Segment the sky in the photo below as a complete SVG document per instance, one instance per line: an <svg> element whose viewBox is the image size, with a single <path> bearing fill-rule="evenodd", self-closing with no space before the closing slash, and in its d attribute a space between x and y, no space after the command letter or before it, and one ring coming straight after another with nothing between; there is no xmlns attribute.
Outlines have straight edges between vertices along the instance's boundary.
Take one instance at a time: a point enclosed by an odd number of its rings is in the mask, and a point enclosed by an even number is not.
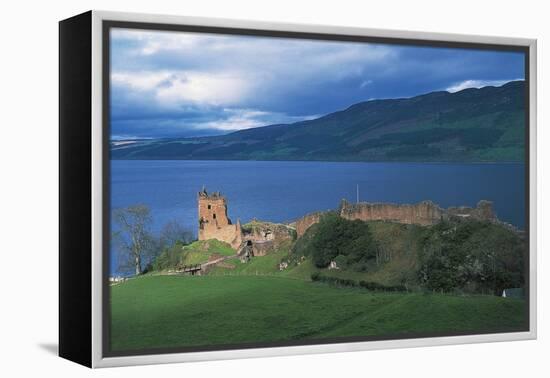
<svg viewBox="0 0 550 378"><path fill-rule="evenodd" d="M495 51L381 44L196 33L155 31L113 28L111 32L111 139L182 137L217 135L248 128L313 119L332 112L344 109L356 103L376 99L409 97L434 91L456 92L463 89L490 85L499 86L509 81L524 79L523 53Z"/></svg>

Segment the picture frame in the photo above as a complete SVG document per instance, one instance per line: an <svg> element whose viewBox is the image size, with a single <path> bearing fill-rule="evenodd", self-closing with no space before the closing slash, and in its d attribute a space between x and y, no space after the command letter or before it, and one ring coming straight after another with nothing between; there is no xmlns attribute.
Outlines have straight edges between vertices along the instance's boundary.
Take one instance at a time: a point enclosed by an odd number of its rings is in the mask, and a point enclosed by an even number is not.
<svg viewBox="0 0 550 378"><path fill-rule="evenodd" d="M312 25L305 25L101 11L90 11L59 22L59 77L60 183L59 312L59 356L89 367L108 367L149 364L352 351L535 339L537 334L536 258L537 192L536 130L537 68L536 40L527 39ZM384 334L375 336L354 336L219 343L205 346L173 346L114 351L111 344L111 273L112 213L111 118L112 98L110 69L113 55L110 31L119 28L155 32L186 33L275 38L340 43L405 45L432 48L447 48L517 52L524 55L525 109L524 170L524 239L526 251L523 261L525 316L526 323L520 330L501 332L446 331L431 333L414 333L408 336ZM452 212L449 207L437 216L441 218ZM356 188L358 203L360 187ZM202 188L191 188L197 192Z"/></svg>

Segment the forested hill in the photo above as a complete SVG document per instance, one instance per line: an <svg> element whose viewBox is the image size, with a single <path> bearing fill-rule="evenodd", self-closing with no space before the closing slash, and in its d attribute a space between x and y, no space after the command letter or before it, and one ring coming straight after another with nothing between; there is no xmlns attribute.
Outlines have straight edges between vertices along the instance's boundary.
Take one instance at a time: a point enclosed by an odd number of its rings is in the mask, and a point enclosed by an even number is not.
<svg viewBox="0 0 550 378"><path fill-rule="evenodd" d="M344 110L329 114L317 119L289 124L281 124L243 130L220 136L191 138L128 141L111 143L111 155L113 159L175 159L198 160L299 160L346 161L523 161L525 138L525 101L523 81L514 81L499 87L472 88L453 93L441 91L403 99L372 100L355 104Z"/></svg>

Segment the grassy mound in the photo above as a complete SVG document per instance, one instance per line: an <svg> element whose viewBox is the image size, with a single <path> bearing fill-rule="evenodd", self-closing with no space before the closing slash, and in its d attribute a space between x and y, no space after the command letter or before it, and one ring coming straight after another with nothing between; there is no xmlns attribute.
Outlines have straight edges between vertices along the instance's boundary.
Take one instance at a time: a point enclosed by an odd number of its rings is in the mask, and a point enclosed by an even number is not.
<svg viewBox="0 0 550 378"><path fill-rule="evenodd" d="M223 265L212 268L208 273L210 275L272 275L279 274L279 264L288 254L287 250L282 249L268 255L259 257L255 257L246 263L242 263L239 258L234 258L226 260Z"/></svg>
<svg viewBox="0 0 550 378"><path fill-rule="evenodd" d="M235 255L236 252L229 244L213 239L212 240L198 241L192 243L187 246L183 247L183 253L184 255L182 263L186 264L197 264L207 262L210 257L214 255L227 256Z"/></svg>
<svg viewBox="0 0 550 378"><path fill-rule="evenodd" d="M294 263L306 258L310 265L309 270L302 266L298 270L312 273L321 268L330 276L375 282L385 285L404 285L410 288L423 288L431 290L449 292L456 291L500 295L504 288L523 287L523 257L526 246L521 234L500 224L470 220L445 221L433 226L419 226L377 221L366 222L346 220L335 215L323 217L320 223L313 225L294 245L291 258ZM330 261L337 262L338 270L325 270Z"/></svg>
<svg viewBox="0 0 550 378"><path fill-rule="evenodd" d="M111 346L114 351L138 350L144 348L190 347L228 344L320 339L327 337L362 336L412 337L420 333L426 336L441 333L472 333L514 331L524 326L524 304L523 300L488 296L454 296L437 294L375 293L359 289L334 288L326 285L281 277L241 276L233 277L219 277L143 276L111 287Z"/></svg>
<svg viewBox="0 0 550 378"><path fill-rule="evenodd" d="M318 269L313 263L310 257L313 241L319 231L319 225L313 225L296 243L293 249L293 255L294 263L303 256L307 259L299 265L293 264L287 274L291 276L307 279L315 272L321 272L325 275L333 277L353 279L358 281L363 280L377 282L384 285L393 285L404 284L412 288L418 287L418 277L420 245L419 241L422 236L423 227L419 226L377 221L361 222L368 225L368 229L376 243L376 253L368 262L365 270L358 270L352 265L339 264L339 270Z"/></svg>
<svg viewBox="0 0 550 378"><path fill-rule="evenodd" d="M213 239L212 240L196 241L188 245L177 244L170 248L163 251L157 258L154 265L154 270L159 271L175 269L179 265L185 265L206 263L211 257L220 256L231 256L236 254L236 252L229 244Z"/></svg>

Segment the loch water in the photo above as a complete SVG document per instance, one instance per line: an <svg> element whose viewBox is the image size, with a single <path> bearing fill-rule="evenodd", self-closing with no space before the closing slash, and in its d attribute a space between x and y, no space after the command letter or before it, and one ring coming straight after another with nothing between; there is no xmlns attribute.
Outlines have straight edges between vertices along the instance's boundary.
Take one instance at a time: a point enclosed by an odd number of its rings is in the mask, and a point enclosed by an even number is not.
<svg viewBox="0 0 550 378"><path fill-rule="evenodd" d="M360 201L374 202L409 203L431 200L442 207L457 206L475 206L481 199L493 201L498 218L521 229L525 228L525 165L521 163L383 163L337 162L249 161L114 160L111 164L110 196L112 209L138 204L144 204L150 207L153 219L153 230L157 231L169 221L175 220L196 234L198 222L197 193L204 185L208 191L219 191L228 198L228 216L235 222L239 219L245 223L255 218L275 222L285 222L294 220L310 212L337 208L341 199L356 202L358 186ZM111 272L116 273L116 251L111 250Z"/></svg>

